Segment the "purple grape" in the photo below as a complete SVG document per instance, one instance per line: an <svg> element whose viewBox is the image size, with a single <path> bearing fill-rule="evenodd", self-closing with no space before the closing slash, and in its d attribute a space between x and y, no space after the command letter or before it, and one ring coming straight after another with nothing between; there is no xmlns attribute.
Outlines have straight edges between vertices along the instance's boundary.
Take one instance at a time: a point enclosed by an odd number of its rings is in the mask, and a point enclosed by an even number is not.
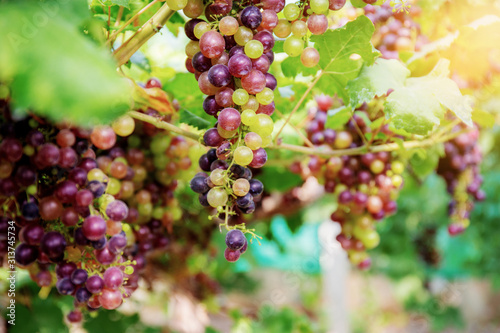
<svg viewBox="0 0 500 333"><path fill-rule="evenodd" d="M102 183L96 180L92 180L94 181L90 181L87 185L87 189L92 193L94 198L98 198L104 194L105 190L105 185Z"/></svg>
<svg viewBox="0 0 500 333"><path fill-rule="evenodd" d="M38 257L38 248L35 246L31 246L27 244L23 243L22 243L17 246L17 247L15 251L15 259L18 264L23 266L27 266L35 262Z"/></svg>
<svg viewBox="0 0 500 333"><path fill-rule="evenodd" d="M112 289L116 289L120 287L122 285L124 276L123 277L123 272L117 267L110 267L105 271L103 275L104 285L108 288Z"/></svg>
<svg viewBox="0 0 500 333"><path fill-rule="evenodd" d="M24 237L24 242L29 245L39 245L44 234L44 229L41 225L37 224L31 224L26 226L22 229L23 239Z"/></svg>
<svg viewBox="0 0 500 333"><path fill-rule="evenodd" d="M205 132L204 137L203 135L204 142L207 146L214 147L216 147L220 145L224 140L219 134L216 128L211 128Z"/></svg>
<svg viewBox="0 0 500 333"><path fill-rule="evenodd" d="M353 196L349 190L344 190L346 191L341 192L338 197L338 202L341 204L346 204L350 203L353 199Z"/></svg>
<svg viewBox="0 0 500 333"><path fill-rule="evenodd" d="M50 231L45 234L42 239L40 243L40 247L41 251L47 255L51 259L58 259L62 255L64 255L64 252L67 245L66 241L63 235L56 231Z"/></svg>
<svg viewBox="0 0 500 333"><path fill-rule="evenodd" d="M55 269L57 277L60 279L63 278L70 278L72 273L77 269L77 267L75 263L71 262L61 262L56 265L56 269Z"/></svg>
<svg viewBox="0 0 500 333"><path fill-rule="evenodd" d="M75 291L75 287L73 283L71 282L69 278L63 278L56 283L56 287L59 293L63 295L70 295Z"/></svg>
<svg viewBox="0 0 500 333"><path fill-rule="evenodd" d="M207 194L208 192L204 193L203 193L199 195L199 202L202 206L207 207L211 206L210 205L207 198Z"/></svg>
<svg viewBox="0 0 500 333"><path fill-rule="evenodd" d="M201 52L198 52L193 56L192 61L193 68L199 72L204 72L208 70L212 67L211 59L209 58L204 56Z"/></svg>
<svg viewBox="0 0 500 333"><path fill-rule="evenodd" d="M106 208L106 215L112 220L117 222L122 221L126 219L128 215L128 207L123 201L119 200L114 200L116 201L110 202Z"/></svg>
<svg viewBox="0 0 500 333"><path fill-rule="evenodd" d="M83 158L79 164L78 167L83 169L87 172L98 167L97 163L94 159L88 158Z"/></svg>
<svg viewBox="0 0 500 333"><path fill-rule="evenodd" d="M228 85L231 81L231 75L227 66L220 64L218 64L211 67L208 72L208 78L211 84L215 86L216 87L223 87Z"/></svg>
<svg viewBox="0 0 500 333"><path fill-rule="evenodd" d="M69 172L68 176L68 180L72 181L79 186L84 186L87 180L87 171L81 168L77 167L76 167Z"/></svg>
<svg viewBox="0 0 500 333"><path fill-rule="evenodd" d="M236 41L235 40L233 35L229 36L225 35L224 37L225 43L225 47L226 51L230 51L233 47L237 45Z"/></svg>
<svg viewBox="0 0 500 333"><path fill-rule="evenodd" d="M60 153L59 148L55 145L51 143L48 143L41 145L36 156L37 161L44 167L48 167L57 165L60 159Z"/></svg>
<svg viewBox="0 0 500 333"><path fill-rule="evenodd" d="M78 245L84 246L89 244L89 240L87 239L83 233L83 232L82 228L76 228L74 232L74 235L75 243Z"/></svg>
<svg viewBox="0 0 500 333"><path fill-rule="evenodd" d="M14 138L4 138L0 144L0 153L2 153L7 160L11 162L16 162L21 159L21 158L23 154L23 148L22 143L18 140Z"/></svg>
<svg viewBox="0 0 500 333"><path fill-rule="evenodd" d="M262 30L255 34L253 38L255 40L257 40L261 42L263 46L264 50L263 51L264 53L271 52L274 46L275 42L274 38L271 32L270 32L266 30ZM271 63L272 63L271 59L268 58L270 62Z"/></svg>
<svg viewBox="0 0 500 333"><path fill-rule="evenodd" d="M81 303L85 303L89 300L92 295L93 294L84 287L81 287L76 290L75 297L76 300Z"/></svg>
<svg viewBox="0 0 500 333"><path fill-rule="evenodd" d="M21 212L24 218L28 221L32 221L38 218L39 216L39 208L37 203L33 202L26 202L22 205L21 210Z"/></svg>
<svg viewBox="0 0 500 333"><path fill-rule="evenodd" d="M243 232L239 230L235 229L229 231L226 235L225 242L227 247L232 250L237 250L241 249L244 245L246 241L246 239Z"/></svg>
<svg viewBox="0 0 500 333"><path fill-rule="evenodd" d="M206 184L205 178L201 177L194 177L190 182L190 188L195 192L200 194L209 191L210 187Z"/></svg>
<svg viewBox="0 0 500 333"><path fill-rule="evenodd" d="M62 203L69 203L73 202L78 191L78 189L75 183L69 180L67 180L58 184L57 188L54 192L54 194L58 200Z"/></svg>
<svg viewBox="0 0 500 333"><path fill-rule="evenodd" d="M267 153L265 149L261 148L257 149L258 150L253 151L253 159L249 166L255 168L260 168L265 165L265 164L267 161Z"/></svg>
<svg viewBox="0 0 500 333"><path fill-rule="evenodd" d="M95 254L97 261L104 265L108 265L114 262L117 256L110 251L109 251L108 247L103 248L105 249L99 250L95 250Z"/></svg>
<svg viewBox="0 0 500 333"><path fill-rule="evenodd" d="M257 196L263 193L264 188L263 183L256 179L252 179L248 182L250 183L250 188L249 193L253 196Z"/></svg>
<svg viewBox="0 0 500 333"><path fill-rule="evenodd" d="M75 269L71 274L71 282L76 285L80 285L86 282L88 275L87 271L83 269Z"/></svg>
<svg viewBox="0 0 500 333"><path fill-rule="evenodd" d="M271 51L267 51L269 52L265 52L264 54L269 60L271 65L274 61L274 53Z"/></svg>
<svg viewBox="0 0 500 333"><path fill-rule="evenodd" d="M204 22L204 20L198 19L191 19L185 23L184 28L185 33L188 38L194 41L198 41L199 40L194 34L194 29L197 24L201 22Z"/></svg>
<svg viewBox="0 0 500 333"><path fill-rule="evenodd" d="M203 103L203 108L205 112L209 115L214 116L221 110L222 110L222 107L218 105L215 99L215 96L213 95L206 97Z"/></svg>
<svg viewBox="0 0 500 333"><path fill-rule="evenodd" d="M29 132L26 140L28 144L34 147L36 147L41 146L44 142L45 144L45 138L43 134L40 131L36 130L32 130L34 131Z"/></svg>
<svg viewBox="0 0 500 333"><path fill-rule="evenodd" d="M65 148L60 149L60 155L59 166L63 167L68 169L73 167L77 164L78 160L78 156L75 150L69 147L65 147Z"/></svg>
<svg viewBox="0 0 500 333"><path fill-rule="evenodd" d="M231 58L236 55L245 55L244 48L241 46L237 45L237 46L232 47L229 52L229 58Z"/></svg>
<svg viewBox="0 0 500 333"><path fill-rule="evenodd" d="M228 167L228 163L226 161L216 160L211 164L211 168L210 170L212 171L216 169L221 169L226 170Z"/></svg>
<svg viewBox="0 0 500 333"><path fill-rule="evenodd" d="M269 74L271 73L267 73L265 74L266 78L266 87L272 90L275 90L277 86L277 81L273 74Z"/></svg>
<svg viewBox="0 0 500 333"><path fill-rule="evenodd" d="M253 6L249 6L249 7L244 8L241 13L240 16L241 21L244 26L251 29L255 29L261 24L262 20L262 15L258 7Z"/></svg>
<svg viewBox="0 0 500 333"><path fill-rule="evenodd" d="M210 171L210 165L211 163L209 159L208 158L207 154L203 154L199 159L199 167L204 171Z"/></svg>
<svg viewBox="0 0 500 333"><path fill-rule="evenodd" d="M86 282L85 285L88 291L89 291L93 294L96 294L100 292L104 286L104 282L102 278L97 275L89 276Z"/></svg>
<svg viewBox="0 0 500 333"><path fill-rule="evenodd" d="M107 244L107 240L106 236L103 236L103 237L96 241L92 241L90 242L93 248L97 250L99 250L103 249L106 245Z"/></svg>
<svg viewBox="0 0 500 333"><path fill-rule="evenodd" d="M34 183L35 183L37 175L36 171L32 167L25 165L21 165L17 170L15 177L16 181L20 183L21 186L26 186L26 187Z"/></svg>
<svg viewBox="0 0 500 333"><path fill-rule="evenodd" d="M118 254L124 250L127 244L127 238L121 235L115 235L109 239L108 246L109 250L114 254Z"/></svg>
<svg viewBox="0 0 500 333"><path fill-rule="evenodd" d="M244 54L236 54L230 58L228 63L228 67L230 74L236 77L240 78L249 74L252 69L252 62L250 58Z"/></svg>
<svg viewBox="0 0 500 333"><path fill-rule="evenodd" d="M86 238L92 241L96 241L105 236L106 230L107 229L106 222L103 218L97 215L91 215L85 219L82 225L82 231Z"/></svg>

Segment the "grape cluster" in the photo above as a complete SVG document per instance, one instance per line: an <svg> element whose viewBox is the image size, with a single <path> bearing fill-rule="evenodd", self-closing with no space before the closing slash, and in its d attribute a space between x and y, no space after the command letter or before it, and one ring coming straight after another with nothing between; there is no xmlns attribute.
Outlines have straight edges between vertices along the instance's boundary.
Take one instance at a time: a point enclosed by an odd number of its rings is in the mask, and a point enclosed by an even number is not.
<svg viewBox="0 0 500 333"><path fill-rule="evenodd" d="M479 132L478 127L472 129L459 135L452 140L444 144L445 155L440 159L437 172L445 180L448 192L452 197L448 210L451 220L448 229L449 235L456 235L461 233L467 228L470 223L469 218L474 205L474 201L483 201L486 197L485 192L480 189L483 180L480 174L479 166L482 160L482 154L478 144ZM465 125L458 125L452 130L456 132L465 130Z"/></svg>
<svg viewBox="0 0 500 333"><path fill-rule="evenodd" d="M429 41L421 32L420 25L413 20L413 17L417 17L421 11L418 6L412 5L411 10L408 15L404 11L394 12L389 1L387 1L380 6L376 6L368 5L364 7L364 13L374 24L376 28L373 40L374 46L382 53L382 57L388 59L399 59L399 52L413 52L420 51L423 45L427 44Z"/></svg>
<svg viewBox="0 0 500 333"><path fill-rule="evenodd" d="M358 156L335 156L326 160L316 156L310 158L306 168L298 164L293 165L292 171L305 173L304 169L319 179L323 179L326 192L337 194L338 207L331 215L331 220L342 225L342 232L336 238L348 253L350 260L361 268L368 268L371 263L366 251L375 247L379 244L380 238L375 228L375 223L396 212L397 206L395 199L403 183L403 179L401 175L404 170L404 164L394 159L390 153L386 152L368 153ZM337 131L325 127L327 112L335 104L340 105L340 101L336 101L328 96L321 95L316 98L317 108L313 110L315 116L308 124L306 130L309 139L315 145L327 145L335 149L343 149L359 147L365 144L360 136L370 132L374 138L379 133L383 133L387 142L394 135L385 124L376 129L371 129L367 122L383 117L383 113L375 108L371 109L365 104L358 109L342 130ZM373 140L372 144L377 144L377 140Z"/></svg>
<svg viewBox="0 0 500 333"><path fill-rule="evenodd" d="M191 167L190 146L184 138L159 133L153 125L134 121L128 114L116 119L111 126L98 126L91 129L84 129L61 124L55 125L34 116L13 119L7 101L0 101L2 109L0 155L0 201L3 209L0 230L7 229L8 221L16 221L18 243L15 252L15 260L20 267L28 269L33 280L42 288L55 285L60 294L74 296L76 308L66 318L72 323L82 319L82 309L94 310L98 308L115 309L136 289L139 275L145 266L146 255L156 249L165 249L169 243L168 233L172 233L172 224L183 215L173 192L180 172ZM145 84L145 88L162 87L158 80L152 79ZM149 108L143 112L163 119L168 118ZM0 249L0 259L8 253L3 238Z"/></svg>

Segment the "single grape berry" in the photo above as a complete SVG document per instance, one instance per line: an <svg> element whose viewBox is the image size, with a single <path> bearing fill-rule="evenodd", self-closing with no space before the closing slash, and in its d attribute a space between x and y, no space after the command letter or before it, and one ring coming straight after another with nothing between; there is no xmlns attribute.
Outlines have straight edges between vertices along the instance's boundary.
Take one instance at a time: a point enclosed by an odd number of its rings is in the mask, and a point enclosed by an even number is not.
<svg viewBox="0 0 500 333"><path fill-rule="evenodd" d="M243 232L239 230L235 229L229 231L226 235L225 242L227 247L232 250L238 250L243 247L246 241L246 239Z"/></svg>

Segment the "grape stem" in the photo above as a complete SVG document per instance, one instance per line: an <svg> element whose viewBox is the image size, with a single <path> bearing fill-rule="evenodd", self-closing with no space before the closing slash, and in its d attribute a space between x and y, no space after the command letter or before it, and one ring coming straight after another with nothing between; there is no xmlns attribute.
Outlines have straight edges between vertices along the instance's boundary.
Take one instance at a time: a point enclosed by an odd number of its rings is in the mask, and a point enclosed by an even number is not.
<svg viewBox="0 0 500 333"><path fill-rule="evenodd" d="M369 146L362 146L354 148L342 149L333 150L327 147L319 147L313 148L284 143L272 144L265 148L274 149L283 149L308 155L314 155L327 158L330 157L348 155L361 155L370 152L387 152L396 151L402 148L407 149L430 147L438 143L446 142L455 138L468 130L462 130L443 135L444 132L440 130L435 133L426 139L407 141L400 144L396 143L391 143ZM159 128L164 129L202 143L201 136L192 132L180 128L174 125L151 116L135 111L127 112L131 117L151 124Z"/></svg>
<svg viewBox="0 0 500 333"><path fill-rule="evenodd" d="M129 61L130 57L148 40L158 32L166 23L175 12L174 10L170 9L166 3L141 27L140 29L117 49L114 52L114 56L119 66L121 66Z"/></svg>
<svg viewBox="0 0 500 333"><path fill-rule="evenodd" d="M279 130L276 135L274 141L277 142L279 137L284 128L288 123L293 115L297 111L313 88L317 83L322 76L323 73L319 73L315 80L311 83L300 99L297 103L294 108L288 116L284 123Z"/></svg>
<svg viewBox="0 0 500 333"><path fill-rule="evenodd" d="M119 33L120 33L135 20L142 14L149 9L153 5L157 2L157 0L153 0L153 1L144 7L135 14L125 23L108 38L107 45L111 45L114 40ZM123 13L123 8L125 8L121 6L120 8L122 13ZM118 23L118 19L117 17L117 21ZM121 17L120 14L119 17Z"/></svg>

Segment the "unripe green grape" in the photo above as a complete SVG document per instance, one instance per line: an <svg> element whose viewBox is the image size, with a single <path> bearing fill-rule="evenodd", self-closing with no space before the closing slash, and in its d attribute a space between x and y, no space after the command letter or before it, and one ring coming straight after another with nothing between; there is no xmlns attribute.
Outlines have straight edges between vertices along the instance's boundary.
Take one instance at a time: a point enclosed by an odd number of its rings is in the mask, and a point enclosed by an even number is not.
<svg viewBox="0 0 500 333"><path fill-rule="evenodd" d="M302 39L298 37L294 36L290 36L285 40L284 45L284 51L291 57L295 57L300 55L304 47L304 43Z"/></svg>
<svg viewBox="0 0 500 333"><path fill-rule="evenodd" d="M296 4L292 3L291 3L284 7L284 11L283 11L285 18L289 21L295 21L293 20L299 19L298 18L300 14L300 9Z"/></svg>
<svg viewBox="0 0 500 333"><path fill-rule="evenodd" d="M207 200L210 205L211 206L215 208L220 207L218 206L223 206L227 203L228 199L228 195L224 189L219 187L215 187L210 190L207 195Z"/></svg>
<svg viewBox="0 0 500 333"><path fill-rule="evenodd" d="M262 139L262 143L261 147L264 148L268 146L269 146L272 141L272 135L267 135L269 136L261 137Z"/></svg>
<svg viewBox="0 0 500 333"><path fill-rule="evenodd" d="M89 182L92 181L97 180L95 181L103 182L107 181L108 178L101 169L97 168L96 168L89 170L89 172L87 174L87 179Z"/></svg>
<svg viewBox="0 0 500 333"><path fill-rule="evenodd" d="M264 90L256 94L256 98L259 103L263 105L268 105L273 102L274 98L274 93L271 89L266 87Z"/></svg>
<svg viewBox="0 0 500 333"><path fill-rule="evenodd" d="M259 104L255 96L251 95L250 94L248 101L245 105L243 105L242 109L244 110L249 109L255 111L257 111L259 107Z"/></svg>
<svg viewBox="0 0 500 333"><path fill-rule="evenodd" d="M392 161L391 167L392 171L396 174L402 174L404 170L404 164L402 162L398 161L394 161L393 163Z"/></svg>
<svg viewBox="0 0 500 333"><path fill-rule="evenodd" d="M277 24L273 31L276 36L280 38L285 38L289 36L291 32L291 24L285 19L280 19Z"/></svg>
<svg viewBox="0 0 500 333"><path fill-rule="evenodd" d="M199 40L203 35L204 33L211 30L210 25L206 22L200 22L195 26L194 30L194 34Z"/></svg>
<svg viewBox="0 0 500 333"><path fill-rule="evenodd" d="M226 139L231 138L237 133L237 130L233 131L228 131L224 130L218 123L217 128L217 130L220 136Z"/></svg>
<svg viewBox="0 0 500 333"><path fill-rule="evenodd" d="M243 89L239 88L241 89L236 89L233 93L232 98L233 102L237 105L243 105L247 103L249 99L249 95L247 91Z"/></svg>
<svg viewBox="0 0 500 333"><path fill-rule="evenodd" d="M193 57L196 53L200 52L199 42L190 40L186 45L185 50L185 52L188 58L193 58Z"/></svg>
<svg viewBox="0 0 500 333"><path fill-rule="evenodd" d="M234 35L235 40L238 45L243 46L253 38L253 34L252 30L246 27L242 26L240 26L237 31Z"/></svg>
<svg viewBox="0 0 500 333"><path fill-rule="evenodd" d="M243 146L239 146L234 152L234 162L239 165L244 166L245 166L251 163L253 159L253 153L251 149L247 147Z"/></svg>
<svg viewBox="0 0 500 333"><path fill-rule="evenodd" d="M115 178L111 177L110 178L107 185L106 191L108 194L115 195L119 193L121 186L121 184L119 180Z"/></svg>
<svg viewBox="0 0 500 333"><path fill-rule="evenodd" d="M308 30L307 25L304 21L301 20L297 20L292 24L291 29L292 34L297 37L302 37L306 36Z"/></svg>
<svg viewBox="0 0 500 333"><path fill-rule="evenodd" d="M369 257L365 251L359 251L351 250L347 252L349 253L348 254L350 262L354 265L357 265L361 263Z"/></svg>
<svg viewBox="0 0 500 333"><path fill-rule="evenodd" d="M141 216L151 216L153 210L153 206L151 202L149 202L147 203L138 205L137 208L138 211Z"/></svg>
<svg viewBox="0 0 500 333"><path fill-rule="evenodd" d="M322 14L329 10L329 0L311 0L310 3L311 8L314 13L318 14Z"/></svg>
<svg viewBox="0 0 500 333"><path fill-rule="evenodd" d="M252 59L256 59L263 55L263 46L261 42L256 40L249 40L245 45L244 49L245 53L248 57Z"/></svg>
<svg viewBox="0 0 500 333"><path fill-rule="evenodd" d="M153 159L153 163L156 169L164 169L169 161L170 161L169 157L163 154L164 155L155 155Z"/></svg>
<svg viewBox="0 0 500 333"><path fill-rule="evenodd" d="M214 185L215 185L219 186L224 184L225 182L225 178L224 180L225 175L224 170L220 169L216 169L212 171L210 175L210 179Z"/></svg>
<svg viewBox="0 0 500 333"><path fill-rule="evenodd" d="M115 198L110 194L103 194L102 196L98 198L98 204L99 208L101 211L105 211L107 207L111 202L115 201Z"/></svg>
<svg viewBox="0 0 500 333"><path fill-rule="evenodd" d="M382 172L385 168L385 166L384 162L381 161L376 159L370 165L370 169L374 174L378 174Z"/></svg>
<svg viewBox="0 0 500 333"><path fill-rule="evenodd" d="M166 0L167 4L170 9L175 11L183 9L187 5L188 1L189 0Z"/></svg>
<svg viewBox="0 0 500 333"><path fill-rule="evenodd" d="M315 48L311 47L306 47L303 51L300 58L303 65L306 67L310 68L315 66L319 63L320 57L319 53Z"/></svg>
<svg viewBox="0 0 500 333"><path fill-rule="evenodd" d="M237 20L233 17L229 16L225 16L220 20L219 25L219 29L221 34L231 36L229 35L234 35L237 31L239 27L239 24Z"/></svg>
<svg viewBox="0 0 500 333"><path fill-rule="evenodd" d="M392 181L393 186L396 188L400 188L403 182L403 177L402 179L401 175L395 174L397 175L393 175L391 179Z"/></svg>
<svg viewBox="0 0 500 333"><path fill-rule="evenodd" d="M367 250L368 249L372 249L379 245L380 241L380 237L378 233L374 230L370 230L361 235L363 236L359 238Z"/></svg>
<svg viewBox="0 0 500 333"><path fill-rule="evenodd" d="M244 139L246 146L250 148L252 150L256 150L262 147L262 142L263 142L262 138L256 133L254 132L250 132L246 134Z"/></svg>
<svg viewBox="0 0 500 333"><path fill-rule="evenodd" d="M124 273L128 275L130 275L134 273L134 269L133 266L126 266L124 270Z"/></svg>
<svg viewBox="0 0 500 333"><path fill-rule="evenodd" d="M28 146L24 146L23 151L24 154L28 156L32 156L35 152L35 148L33 146L29 145Z"/></svg>
<svg viewBox="0 0 500 333"><path fill-rule="evenodd" d="M164 213L164 211L162 207L160 206L158 206L154 208L152 213L152 217L156 219L161 219Z"/></svg>
<svg viewBox="0 0 500 333"><path fill-rule="evenodd" d="M233 183L232 188L235 195L240 196L244 196L248 193L250 188L250 184L248 180L244 178L239 178Z"/></svg>
<svg viewBox="0 0 500 333"><path fill-rule="evenodd" d="M128 136L132 134L135 128L135 122L133 118L128 115L123 115L115 120L112 124L112 128L117 135L124 137Z"/></svg>
<svg viewBox="0 0 500 333"><path fill-rule="evenodd" d="M262 137L272 134L274 128L274 124L273 121L270 116L269 116L265 114L258 114L256 118L257 118L257 120L251 127L251 129Z"/></svg>
<svg viewBox="0 0 500 333"><path fill-rule="evenodd" d="M243 111L241 115L241 120L243 124L247 126L251 126L256 123L257 119L257 115L254 110L248 109L247 109Z"/></svg>
<svg viewBox="0 0 500 333"><path fill-rule="evenodd" d="M170 211L172 215L173 220L179 220L182 216L183 213L181 208L179 206L175 206L175 207L170 208Z"/></svg>

